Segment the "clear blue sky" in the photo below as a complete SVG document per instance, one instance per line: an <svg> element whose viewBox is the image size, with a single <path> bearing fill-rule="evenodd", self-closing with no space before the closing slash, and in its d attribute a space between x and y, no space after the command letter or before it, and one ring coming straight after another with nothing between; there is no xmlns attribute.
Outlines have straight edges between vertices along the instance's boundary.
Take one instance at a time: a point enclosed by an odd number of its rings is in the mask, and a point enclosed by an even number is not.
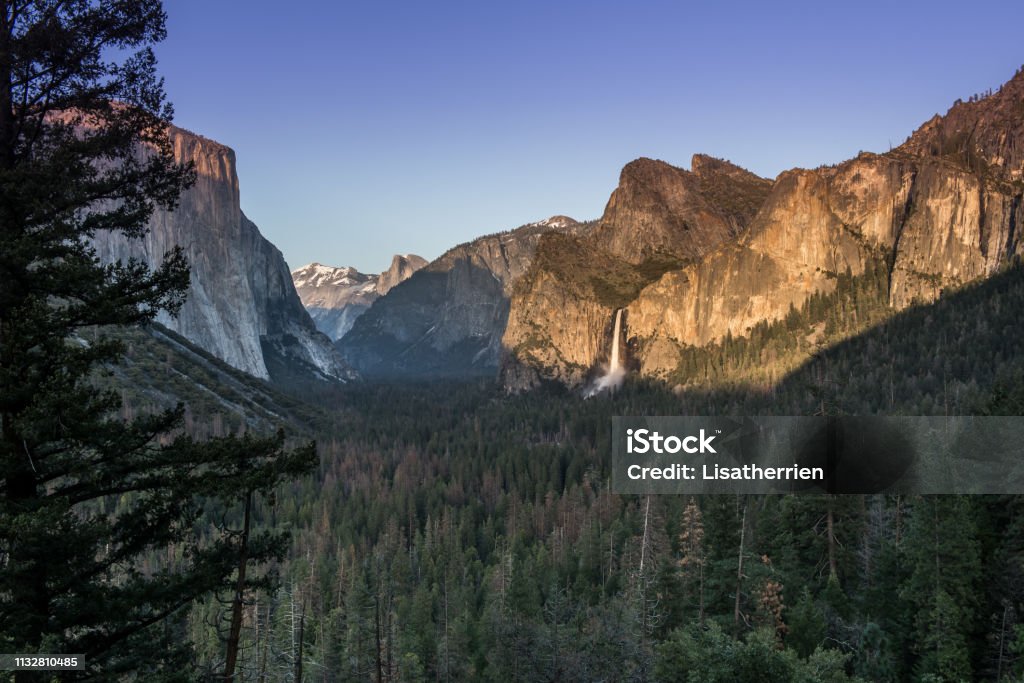
<svg viewBox="0 0 1024 683"><path fill-rule="evenodd" d="M811 167L901 143L915 127L956 100L1001 84L1024 62L1024 2L733 2L471 1L463 2L166 0L170 37L157 51L178 124L229 145L237 151L243 210L282 251L292 268L314 260L373 272L385 268L394 252L415 252L432 259L457 242L561 213L585 220L599 216L625 162L644 155L686 167L695 151L724 157L767 177L794 166Z"/></svg>

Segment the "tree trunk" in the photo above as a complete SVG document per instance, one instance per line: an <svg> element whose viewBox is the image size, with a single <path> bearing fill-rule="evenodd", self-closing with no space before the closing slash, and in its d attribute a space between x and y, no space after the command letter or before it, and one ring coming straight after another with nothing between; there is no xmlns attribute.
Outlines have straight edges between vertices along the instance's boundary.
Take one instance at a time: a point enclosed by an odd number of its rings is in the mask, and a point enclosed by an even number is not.
<svg viewBox="0 0 1024 683"><path fill-rule="evenodd" d="M270 645L270 639L271 635L270 622L271 617L270 606L268 603L267 610L267 632L263 646L262 654L260 656L259 670L257 679L259 683L266 683L267 667L267 658ZM258 620L258 612L257 617Z"/></svg>
<svg viewBox="0 0 1024 683"><path fill-rule="evenodd" d="M376 655L376 679L377 683L382 683L383 679L382 645L381 632L380 603L379 594L375 600L375 609Z"/></svg>
<svg viewBox="0 0 1024 683"><path fill-rule="evenodd" d="M644 570L645 554L647 543L650 500L650 496L648 495L646 502L644 521L641 550L641 556L639 566L640 575L642 575Z"/></svg>
<svg viewBox="0 0 1024 683"><path fill-rule="evenodd" d="M837 579L836 541L834 530L834 506L835 498L832 494L828 495L826 523L827 523L827 542L829 571L830 579Z"/></svg>
<svg viewBox="0 0 1024 683"><path fill-rule="evenodd" d="M21 542L15 541L0 551L8 554L6 566L28 574L18 582L20 590L10 596L12 604L19 606L22 619L26 624L22 632L24 642L39 646L50 609L50 598L47 586L45 560L31 550L32 542L27 540ZM34 507L33 500L39 496L36 473L29 448L18 434L13 424L14 416L26 406L11 405L9 400L7 408L0 416L0 431L13 461L7 465L6 496L14 508L30 509ZM12 169L15 162L15 113L13 109L12 83L13 82L11 4L8 0L0 0L0 169ZM11 311L0 309L0 370L15 366L6 336L6 317ZM0 203L0 229L17 230L18 222L7 201ZM22 674L15 672L15 681L34 679L38 674ZM2 286L9 292L14 283L3 281Z"/></svg>
<svg viewBox="0 0 1024 683"><path fill-rule="evenodd" d="M304 596L303 598L299 624L297 653L294 664L294 683L301 683L303 670L303 657L304 635L304 625L306 606L306 600Z"/></svg>
<svg viewBox="0 0 1024 683"><path fill-rule="evenodd" d="M741 592L742 588L745 533L748 499L744 497L743 511L741 521L741 530L738 559L737 579L736 586L734 606L734 631L737 636L740 628L740 616Z"/></svg>
<svg viewBox="0 0 1024 683"><path fill-rule="evenodd" d="M704 565L705 561L702 555L699 565L699 623L701 628L703 629L705 625L705 582Z"/></svg>
<svg viewBox="0 0 1024 683"><path fill-rule="evenodd" d="M232 604L232 614L227 647L225 669L223 677L224 683L233 683L239 649L242 618L243 599L246 582L246 573L248 557L248 538L250 529L252 492L248 491L245 499L243 527L240 536L240 544L236 584Z"/></svg>

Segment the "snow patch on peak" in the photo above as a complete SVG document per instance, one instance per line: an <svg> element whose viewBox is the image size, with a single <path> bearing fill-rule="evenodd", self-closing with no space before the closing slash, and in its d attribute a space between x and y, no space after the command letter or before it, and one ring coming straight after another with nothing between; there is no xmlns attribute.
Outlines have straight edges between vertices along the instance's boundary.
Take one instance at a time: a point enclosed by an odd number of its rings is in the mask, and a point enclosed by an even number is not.
<svg viewBox="0 0 1024 683"><path fill-rule="evenodd" d="M291 272L292 278L296 288L317 288L327 286L340 286L360 284L374 277L363 274L351 267L333 267L314 262Z"/></svg>
<svg viewBox="0 0 1024 683"><path fill-rule="evenodd" d="M537 227L547 227L555 229L563 229L571 227L578 224L576 220L564 215L556 215L540 221L529 224L530 226Z"/></svg>

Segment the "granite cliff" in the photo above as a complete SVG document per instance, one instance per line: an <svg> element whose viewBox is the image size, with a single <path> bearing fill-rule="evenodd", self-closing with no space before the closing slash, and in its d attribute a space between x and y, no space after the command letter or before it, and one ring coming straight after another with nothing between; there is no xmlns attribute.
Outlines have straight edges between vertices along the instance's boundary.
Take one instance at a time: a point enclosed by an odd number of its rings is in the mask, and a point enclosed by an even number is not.
<svg viewBox="0 0 1024 683"><path fill-rule="evenodd" d="M640 264L656 257L698 258L722 243L741 234L763 202L771 186L771 181L759 177L726 161L699 154L692 157L690 172L658 160L641 158L627 164L621 172L618 186L611 195L592 240L610 253L631 264Z"/></svg>
<svg viewBox="0 0 1024 683"><path fill-rule="evenodd" d="M504 354L502 366L505 384L517 388L530 387L543 377L576 386L592 374L598 361L606 360L614 310L629 305L649 282L696 261L743 233L772 188L772 183L723 160L696 154L688 171L657 160L642 158L627 164L598 224L587 234L568 236L553 235L542 238L534 262L518 284L512 298L509 321L503 337Z"/></svg>
<svg viewBox="0 0 1024 683"><path fill-rule="evenodd" d="M345 380L354 376L331 345L329 338L318 332L295 291L288 268L280 251L262 236L256 226L241 212L235 154L226 146L173 126L170 133L177 160L194 163L197 177L195 185L183 193L178 207L172 212L157 210L150 220L145 238L129 240L118 234L99 233L94 241L99 257L105 262L138 258L155 267L175 245L183 246L191 268L191 282L187 300L176 319L162 313L157 321L232 366L260 378L271 379L274 371Z"/></svg>
<svg viewBox="0 0 1024 683"><path fill-rule="evenodd" d="M376 291L381 296L385 295L396 286L410 277L418 270L427 265L427 261L423 258L414 254L393 255L391 264L388 269L378 275L376 279Z"/></svg>
<svg viewBox="0 0 1024 683"><path fill-rule="evenodd" d="M894 313L915 303L927 303L965 284L993 274L1021 253L1020 227L1024 221L1024 71L993 94L956 103L946 115L933 117L899 147L884 154L864 154L836 166L786 171L770 184L721 162L716 191L701 191L698 178L710 162L695 156L691 173L642 159L627 166L599 226L572 246L543 241L536 259L517 287L504 337L503 378L509 389L525 388L544 378L580 385L607 353L609 330L615 308L624 308L629 363L647 376L676 377L682 349L745 336L759 323L779 321L813 297L834 292L841 277L855 278L884 269L888 306ZM598 266L571 262L572 252Z"/></svg>

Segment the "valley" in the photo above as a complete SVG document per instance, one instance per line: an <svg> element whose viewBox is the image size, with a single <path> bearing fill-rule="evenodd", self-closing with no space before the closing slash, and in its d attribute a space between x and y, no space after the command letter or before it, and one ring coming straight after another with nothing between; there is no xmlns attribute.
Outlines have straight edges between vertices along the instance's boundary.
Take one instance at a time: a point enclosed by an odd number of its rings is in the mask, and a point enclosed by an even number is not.
<svg viewBox="0 0 1024 683"><path fill-rule="evenodd" d="M348 371L344 382L329 379L268 336L261 341L270 379L251 378L197 346L158 326L136 338L112 385L122 386L124 411L182 401L190 406L187 430L197 436L283 427L294 437L317 439L317 470L257 502L253 518L260 527L289 530L290 548L275 590L251 593L244 609L240 671L254 678L313 667L328 680L674 680L673 672L687 669L704 680L757 680L764 665L778 672L773 680L911 680L918 671L956 671L985 679L1024 665L1004 644L1019 638L1020 568L1017 497L797 496L620 496L609 493L610 419L616 415L1014 415L1024 410L1024 270L1020 264L1021 182L1021 116L1006 117L1007 100L1024 101L1020 73L1003 90L930 121L898 149L810 171L795 169L768 181L711 156L695 156L689 171L644 158L627 165L601 219L584 223L558 216L458 245L430 263L398 256L380 277L314 263L291 273L304 303ZM211 627L226 616L216 603L206 603L181 622L206 666L217 669L222 642ZM919 645L942 638L939 656Z"/></svg>
<svg viewBox="0 0 1024 683"><path fill-rule="evenodd" d="M257 7L136 0L53 2L0 3L0 665L15 683L98 681L261 683L591 682L642 683L940 683L1024 681L1024 463L1024 285L1024 67L996 88L948 104L968 78L985 80L1015 42L1013 7L974 13L887 5L884 20L858 26L860 8L700 7L471 5ZM164 83L182 89L181 115L222 142L174 125ZM903 143L855 153L856 145L911 131ZM19 663L34 656L74 668L29 671ZM795 417L800 430L778 431L758 418ZM882 416L933 416L914 427Z"/></svg>

